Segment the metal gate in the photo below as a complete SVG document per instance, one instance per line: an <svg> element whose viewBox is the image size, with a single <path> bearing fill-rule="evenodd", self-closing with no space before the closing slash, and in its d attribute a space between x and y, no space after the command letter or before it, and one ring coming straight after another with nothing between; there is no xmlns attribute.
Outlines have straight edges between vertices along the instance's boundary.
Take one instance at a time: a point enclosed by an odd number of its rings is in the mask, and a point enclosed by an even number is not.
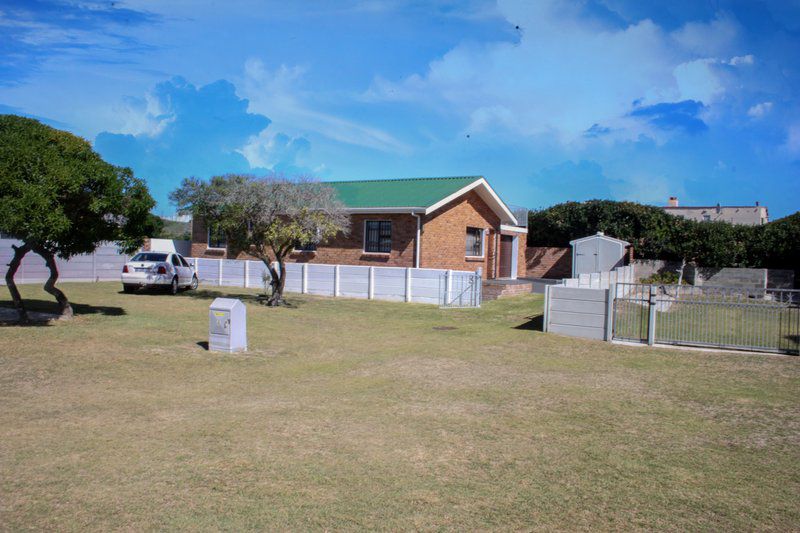
<svg viewBox="0 0 800 533"><path fill-rule="evenodd" d="M796 354L800 353L800 291L776 289L743 289L739 288L679 285L656 285L617 283L614 289L615 293L613 309L613 338L627 341L739 349Z"/></svg>
<svg viewBox="0 0 800 533"><path fill-rule="evenodd" d="M445 308L475 308L480 307L481 301L482 277L480 272L473 273L448 271L441 276L439 282L440 307Z"/></svg>

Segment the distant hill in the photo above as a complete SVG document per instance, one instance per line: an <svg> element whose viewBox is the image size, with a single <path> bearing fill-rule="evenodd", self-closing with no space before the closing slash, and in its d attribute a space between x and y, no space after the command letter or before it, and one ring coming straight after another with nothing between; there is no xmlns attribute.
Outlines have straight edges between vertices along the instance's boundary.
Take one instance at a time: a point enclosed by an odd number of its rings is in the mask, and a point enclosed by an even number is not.
<svg viewBox="0 0 800 533"><path fill-rule="evenodd" d="M155 237L159 238L185 240L191 240L191 221L181 222L166 219L162 217L163 227L160 233Z"/></svg>

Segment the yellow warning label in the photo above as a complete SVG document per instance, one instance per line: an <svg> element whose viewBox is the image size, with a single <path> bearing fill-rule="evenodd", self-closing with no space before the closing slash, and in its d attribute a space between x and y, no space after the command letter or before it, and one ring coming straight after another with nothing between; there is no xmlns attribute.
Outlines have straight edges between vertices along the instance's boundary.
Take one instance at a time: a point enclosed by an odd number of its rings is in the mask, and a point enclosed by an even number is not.
<svg viewBox="0 0 800 533"><path fill-rule="evenodd" d="M227 315L223 312L215 311L214 314L215 316L220 317L224 317Z"/></svg>

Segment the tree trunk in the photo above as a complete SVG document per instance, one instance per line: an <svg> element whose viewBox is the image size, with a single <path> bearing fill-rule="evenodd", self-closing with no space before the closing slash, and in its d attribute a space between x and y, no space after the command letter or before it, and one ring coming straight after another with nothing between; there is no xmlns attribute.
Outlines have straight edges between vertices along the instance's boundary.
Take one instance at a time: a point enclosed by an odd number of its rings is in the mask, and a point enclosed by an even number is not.
<svg viewBox="0 0 800 533"><path fill-rule="evenodd" d="M283 260L279 257L278 261L279 273L269 264L270 273L272 277L271 283L273 291L266 304L271 307L281 306L284 303L283 294L286 278L286 271Z"/></svg>
<svg viewBox="0 0 800 533"><path fill-rule="evenodd" d="M20 294L14 281L14 277L21 263L23 258L31 249L27 243L20 246L12 245L14 252L14 256L8 266L9 267L5 275L5 281L12 298L15 310L17 311L20 323L27 323L29 319Z"/></svg>
<svg viewBox="0 0 800 533"><path fill-rule="evenodd" d="M55 286L59 276L57 266L55 261L54 254L38 250L35 252L43 257L50 272L50 275L44 286L45 290L56 298L59 305L59 309L60 317L64 319L68 319L73 317L73 310L65 294Z"/></svg>

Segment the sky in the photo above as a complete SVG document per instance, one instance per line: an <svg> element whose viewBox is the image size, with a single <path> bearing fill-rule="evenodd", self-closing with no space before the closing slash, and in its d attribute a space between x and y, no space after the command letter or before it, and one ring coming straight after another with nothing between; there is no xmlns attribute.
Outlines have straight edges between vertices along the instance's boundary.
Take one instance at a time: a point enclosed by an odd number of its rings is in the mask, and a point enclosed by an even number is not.
<svg viewBox="0 0 800 533"><path fill-rule="evenodd" d="M129 167L147 182L163 216L175 213L167 195L186 177L236 173L300 175L326 180L483 175L509 204L539 209L560 202L604 198L665 205L669 196L678 196L682 205L767 205L772 220L800 210L800 0L650 0L439 0L169 1L110 1L0 0L0 112L31 116L86 138L108 162Z"/></svg>

